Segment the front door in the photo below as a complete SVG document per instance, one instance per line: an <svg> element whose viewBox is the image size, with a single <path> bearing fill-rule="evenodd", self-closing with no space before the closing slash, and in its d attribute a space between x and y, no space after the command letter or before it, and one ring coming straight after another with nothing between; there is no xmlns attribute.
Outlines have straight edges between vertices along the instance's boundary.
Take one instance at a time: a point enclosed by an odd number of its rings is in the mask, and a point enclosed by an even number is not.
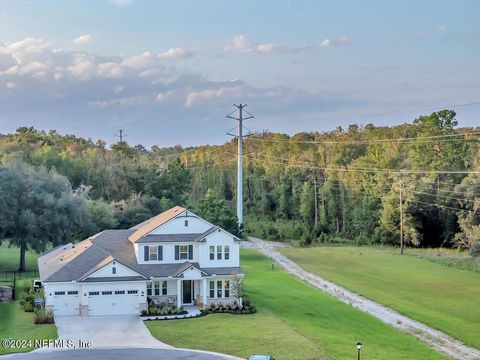
<svg viewBox="0 0 480 360"><path fill-rule="evenodd" d="M191 304L192 302L192 281L190 280L183 280L183 303L186 304Z"/></svg>

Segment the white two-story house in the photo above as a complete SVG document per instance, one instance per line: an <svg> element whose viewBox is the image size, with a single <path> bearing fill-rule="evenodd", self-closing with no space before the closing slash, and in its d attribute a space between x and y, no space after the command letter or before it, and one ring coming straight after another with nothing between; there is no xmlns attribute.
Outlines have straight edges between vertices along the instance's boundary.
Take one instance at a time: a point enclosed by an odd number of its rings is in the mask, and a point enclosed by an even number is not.
<svg viewBox="0 0 480 360"><path fill-rule="evenodd" d="M232 282L244 277L239 262L239 239L226 231L210 223L184 208L177 206L127 230L106 230L78 243L59 246L41 256L38 260L40 276L44 286L45 304L47 308L53 310L55 316L66 315L98 316L103 315L138 314L147 308L149 304L182 306L187 305L206 305L219 302L226 303L233 303Z"/></svg>

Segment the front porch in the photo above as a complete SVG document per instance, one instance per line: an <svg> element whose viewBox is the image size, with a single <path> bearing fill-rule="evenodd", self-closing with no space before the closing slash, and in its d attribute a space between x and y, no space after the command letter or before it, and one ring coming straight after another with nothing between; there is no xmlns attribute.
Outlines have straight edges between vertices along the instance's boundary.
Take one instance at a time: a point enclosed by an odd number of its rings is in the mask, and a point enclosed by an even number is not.
<svg viewBox="0 0 480 360"><path fill-rule="evenodd" d="M220 304L229 305L233 304L236 300L233 296L231 288L232 279L229 277L216 277L208 278L204 277L200 279L153 279L147 283L147 298L148 304L161 307L181 307L186 308L189 306L196 306L200 309L211 304Z"/></svg>

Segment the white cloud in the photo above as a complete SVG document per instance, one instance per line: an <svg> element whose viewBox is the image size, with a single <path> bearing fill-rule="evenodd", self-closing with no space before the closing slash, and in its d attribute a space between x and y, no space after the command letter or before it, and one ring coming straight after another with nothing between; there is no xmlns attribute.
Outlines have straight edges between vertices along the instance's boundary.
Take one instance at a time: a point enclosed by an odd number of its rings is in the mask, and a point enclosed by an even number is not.
<svg viewBox="0 0 480 360"><path fill-rule="evenodd" d="M346 36L342 36L340 37L335 39L331 39L327 38L323 40L320 44L321 47L328 47L338 45L346 45L350 43L352 41Z"/></svg>
<svg viewBox="0 0 480 360"><path fill-rule="evenodd" d="M202 100L209 100L214 98L218 98L235 96L239 96L242 92L244 90L244 86L236 86L232 87L223 87L212 89L205 90L201 91L193 91L188 93L184 105L187 107L191 107L196 103Z"/></svg>
<svg viewBox="0 0 480 360"><path fill-rule="evenodd" d="M170 98L174 95L174 91L167 91L165 92L161 92L157 94L156 99L157 102L161 102L165 101Z"/></svg>
<svg viewBox="0 0 480 360"><path fill-rule="evenodd" d="M5 85L6 88L9 89L14 89L16 86L17 85L13 82L7 82Z"/></svg>
<svg viewBox="0 0 480 360"><path fill-rule="evenodd" d="M97 69L98 74L102 77L109 78L121 78L124 74L125 70L123 66L114 62L105 62L107 63L102 63L98 64Z"/></svg>
<svg viewBox="0 0 480 360"><path fill-rule="evenodd" d="M238 35L233 38L228 40L226 46L225 44L224 50L227 52L244 52L248 49L250 48L250 42L248 38L244 35Z"/></svg>
<svg viewBox="0 0 480 360"><path fill-rule="evenodd" d="M46 65L38 61L34 61L28 63L24 65L15 65L7 69L7 70L2 73L6 75L19 76L27 76L25 75L41 76L45 75Z"/></svg>
<svg viewBox="0 0 480 360"><path fill-rule="evenodd" d="M228 40L224 47L224 51L228 53L254 53L266 55L286 53L294 53L311 49L313 47L305 45L292 47L287 45L282 44L268 43L252 44L248 37L245 35L240 35Z"/></svg>
<svg viewBox="0 0 480 360"><path fill-rule="evenodd" d="M188 58L194 56L195 52L187 50L180 48L171 48L166 52L158 55L158 58L164 60L172 60Z"/></svg>
<svg viewBox="0 0 480 360"><path fill-rule="evenodd" d="M147 51L140 55L138 55L132 56L127 58L122 61L122 65L123 65L137 69L143 69L153 65L156 61L155 56L151 53Z"/></svg>
<svg viewBox="0 0 480 360"><path fill-rule="evenodd" d="M87 34L79 36L73 40L73 41L75 45L80 45L88 43L92 41L94 36Z"/></svg>

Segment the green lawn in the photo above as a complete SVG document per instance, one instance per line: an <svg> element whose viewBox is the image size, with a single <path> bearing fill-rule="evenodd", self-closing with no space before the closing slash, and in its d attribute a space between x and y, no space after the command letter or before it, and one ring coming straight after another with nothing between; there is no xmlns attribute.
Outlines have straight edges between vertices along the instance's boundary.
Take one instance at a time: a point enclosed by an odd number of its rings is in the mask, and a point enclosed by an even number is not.
<svg viewBox="0 0 480 360"><path fill-rule="evenodd" d="M398 249L388 248L354 247L318 247L316 248L284 248L281 252L298 263L305 269L354 291L370 299L386 305L414 319L421 321L454 337L474 347L480 348L480 307L478 306L480 297L480 272L460 270L417 256L399 255Z"/></svg>
<svg viewBox="0 0 480 360"><path fill-rule="evenodd" d="M52 339L57 338L56 326L52 324L46 325L34 325L33 320L34 314L24 312L18 301L4 303L0 303L0 339L7 338L11 338L21 340L32 339ZM5 243L0 246L0 285L2 284L3 276L1 272L8 271L14 271L18 269L19 253L19 249L14 247L9 248ZM37 268L36 259L38 255L28 251L26 256L27 266L27 270L31 271L23 274L21 279L17 281L17 295L19 295L23 286L29 286ZM29 351L31 348L13 349L6 349L0 345L0 354Z"/></svg>
<svg viewBox="0 0 480 360"><path fill-rule="evenodd" d="M429 348L418 340L386 325L376 319L349 306L294 278L279 268L271 271L271 262L254 250L242 250L242 263L245 273L245 285L252 300L257 307L259 313L252 315L225 315L213 314L196 319L165 321L147 321L146 324L154 336L174 346L210 350L245 357L253 353L271 353L276 359L299 360L333 358L338 359L356 359L355 343L359 340L363 342L362 359L446 359L442 355Z"/></svg>
<svg viewBox="0 0 480 360"><path fill-rule="evenodd" d="M57 338L57 332L54 324L40 325L33 325L33 313L25 313L17 300L13 302L5 303L0 303L0 339L7 338L12 338L17 340L40 339L52 339ZM3 348L0 343L0 354L5 354L32 350L31 348L9 349Z"/></svg>
<svg viewBox="0 0 480 360"><path fill-rule="evenodd" d="M0 246L0 272L9 271L14 271L18 270L19 266L19 257L20 251L18 247L8 247L8 242L4 241ZM27 251L26 256L26 266L28 271L37 271L37 259L38 255L31 251ZM1 281L1 275L0 278Z"/></svg>

